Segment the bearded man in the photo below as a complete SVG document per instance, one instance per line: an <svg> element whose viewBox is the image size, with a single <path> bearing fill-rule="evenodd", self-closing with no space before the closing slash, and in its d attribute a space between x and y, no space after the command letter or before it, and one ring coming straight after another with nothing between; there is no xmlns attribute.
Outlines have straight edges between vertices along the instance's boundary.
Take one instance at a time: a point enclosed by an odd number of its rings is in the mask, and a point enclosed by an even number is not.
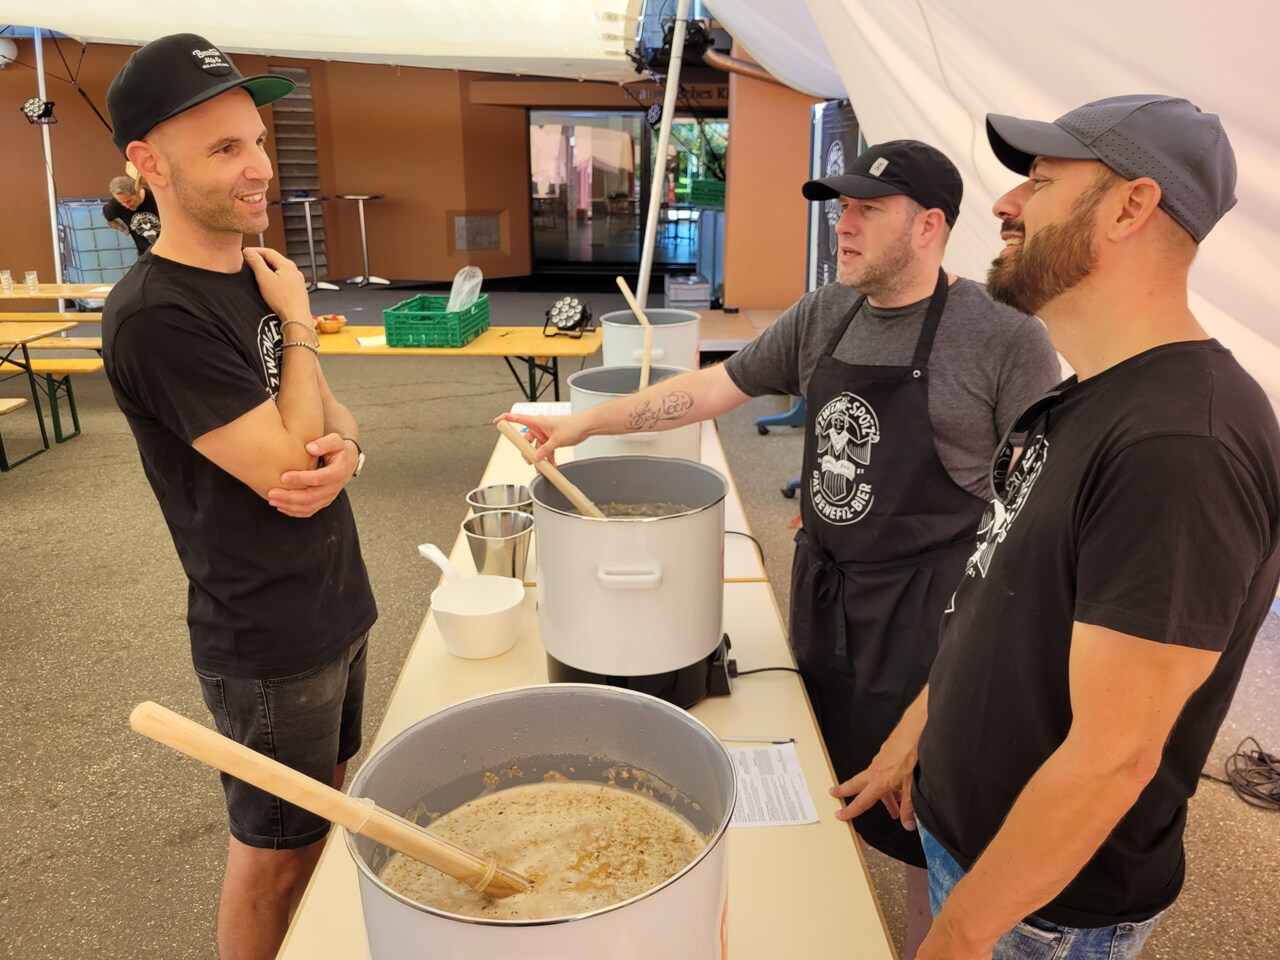
<svg viewBox="0 0 1280 960"><path fill-rule="evenodd" d="M919 141L901 140L869 147L845 173L804 184L804 197L840 206L838 280L803 297L762 335L724 363L663 381L638 394L565 417L503 416L528 426L543 458L590 435L628 433L637 411L662 407L663 399L680 393L693 399L673 415L643 424L643 429L670 429L718 416L760 394L800 395L806 399L806 432L799 532L792 572L790 642L839 780L862 770L924 684L936 650L937 623L969 556L989 495L987 468L1000 436L1021 407L1059 379L1062 370L1041 323L992 301L981 285L946 273L941 266L950 231L958 216L963 188L959 173L943 153ZM918 837L876 806L858 818L853 825L865 841L906 865L908 917L904 956L910 959L929 925L925 859ZM851 459L824 457L829 439L847 429L858 454Z"/></svg>
<svg viewBox="0 0 1280 960"><path fill-rule="evenodd" d="M1041 317L1076 375L1028 407L1013 426L1026 434L1024 454L1011 471L1011 442L993 460L992 481L1003 519L986 534L944 618L939 651L928 685L868 768L844 786L859 812L879 800L922 833L936 921L918 956L938 960L1134 958L1183 885L1186 809L1280 578L1280 428L1265 392L1201 326L1188 307L1188 272L1199 245L1235 203L1236 159L1219 119L1181 98L1132 94L1089 103L1049 123L988 115L988 140L1000 161L1027 179L995 202L1006 246L991 268L988 288L998 299Z"/></svg>

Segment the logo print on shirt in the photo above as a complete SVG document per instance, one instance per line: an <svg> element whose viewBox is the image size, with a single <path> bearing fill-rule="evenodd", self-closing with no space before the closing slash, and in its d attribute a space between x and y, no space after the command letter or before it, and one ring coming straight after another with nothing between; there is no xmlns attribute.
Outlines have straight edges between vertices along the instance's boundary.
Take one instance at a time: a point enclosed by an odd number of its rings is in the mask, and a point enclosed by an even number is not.
<svg viewBox="0 0 1280 960"><path fill-rule="evenodd" d="M280 375L283 351L281 329L277 315L273 313L265 315L260 321L257 340L265 379L273 400L277 397L280 385Z"/></svg>
<svg viewBox="0 0 1280 960"><path fill-rule="evenodd" d="M160 221L157 215L144 211L133 214L129 221L130 229L136 234L142 236L150 243L154 243L158 238L160 231Z"/></svg>
<svg viewBox="0 0 1280 960"><path fill-rule="evenodd" d="M880 430L876 413L863 399L845 391L827 403L815 419L816 448L819 459L809 481L810 500L817 513L832 524L847 525L862 519L869 511L874 499L871 483L857 480L865 471L870 462L872 445L880 441Z"/></svg>
<svg viewBox="0 0 1280 960"><path fill-rule="evenodd" d="M977 534L978 542L976 550L968 562L966 569L966 576L986 576L997 548L1006 538L1010 528L1025 504L1033 486L1041 473L1047 458L1049 443L1041 434L1025 450L1006 486L1005 503L995 498L985 513Z"/></svg>

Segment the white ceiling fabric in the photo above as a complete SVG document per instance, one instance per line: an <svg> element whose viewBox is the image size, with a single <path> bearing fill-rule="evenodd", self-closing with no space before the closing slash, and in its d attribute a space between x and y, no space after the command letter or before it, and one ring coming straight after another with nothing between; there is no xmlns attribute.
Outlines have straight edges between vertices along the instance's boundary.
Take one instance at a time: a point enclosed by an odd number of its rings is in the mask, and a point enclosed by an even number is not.
<svg viewBox="0 0 1280 960"><path fill-rule="evenodd" d="M624 52L632 48L642 0L313 0L264 3L259 0L224 0L195 7L170 0L137 0L121 7L96 0L5 0L0 15L5 21L56 30L86 42L141 44L172 33L197 32L229 53L255 53L282 56L627 82L640 79Z"/></svg>
<svg viewBox="0 0 1280 960"><path fill-rule="evenodd" d="M1005 0L713 0L716 16L762 65L784 81L816 95L849 97L869 143L909 137L935 144L954 160L965 178L966 198L947 256L949 269L979 279L1000 246L990 204L1018 179L996 161L986 142L984 118L989 111L1049 121L1084 102L1124 93L1166 93L1185 97L1221 117L1238 157L1238 204L1205 240L1191 274L1191 306L1205 327L1235 353L1280 407L1280 299L1272 273L1280 262L1280 126L1273 101L1280 86L1280 59L1273 46L1280 35L1280 5L1270 0L1243 0L1210 8L1180 0L1081 0L1056 6ZM810 78L825 76L829 65L842 78L842 91ZM793 43L788 37L821 37L826 49Z"/></svg>

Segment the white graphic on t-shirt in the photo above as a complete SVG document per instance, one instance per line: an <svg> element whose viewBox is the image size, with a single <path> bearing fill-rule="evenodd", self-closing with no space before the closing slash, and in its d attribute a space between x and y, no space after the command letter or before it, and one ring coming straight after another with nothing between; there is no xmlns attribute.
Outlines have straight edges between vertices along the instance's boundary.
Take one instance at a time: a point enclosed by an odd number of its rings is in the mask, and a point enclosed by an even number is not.
<svg viewBox="0 0 1280 960"><path fill-rule="evenodd" d="M875 412L863 399L845 391L824 405L815 420L816 448L819 460L809 480L810 501L818 514L831 523L841 525L857 522L867 514L874 499L871 484L858 480L870 462L872 445L880 440L880 429Z"/></svg>
<svg viewBox="0 0 1280 960"><path fill-rule="evenodd" d="M280 374L283 351L281 329L277 315L272 313L264 316L259 322L258 343L264 374L273 399L278 395L280 383Z"/></svg>
<svg viewBox="0 0 1280 960"><path fill-rule="evenodd" d="M966 566L965 576L985 578L991 566L997 548L1006 538L1012 525L1026 503L1032 488L1046 464L1049 443L1042 434L1025 448L1021 457L1007 481L1004 501L993 499L986 511L977 532L977 547ZM955 608L954 593L945 613L953 612Z"/></svg>
<svg viewBox="0 0 1280 960"><path fill-rule="evenodd" d="M156 215L146 211L132 213L129 225L133 233L146 238L149 243L153 243L158 239L160 231L160 220Z"/></svg>

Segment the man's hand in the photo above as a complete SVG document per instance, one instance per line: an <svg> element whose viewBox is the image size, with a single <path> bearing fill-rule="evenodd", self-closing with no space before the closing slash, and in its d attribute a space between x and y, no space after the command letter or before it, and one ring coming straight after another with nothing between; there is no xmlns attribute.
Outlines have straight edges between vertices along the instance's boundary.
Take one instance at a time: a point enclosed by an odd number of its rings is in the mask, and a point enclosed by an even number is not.
<svg viewBox="0 0 1280 960"><path fill-rule="evenodd" d="M314 327L304 276L292 261L273 249L248 247L243 250L243 257L253 271L261 293L268 306L274 311L281 321L296 320ZM284 336L285 341L295 338L290 336Z"/></svg>
<svg viewBox="0 0 1280 960"><path fill-rule="evenodd" d="M268 491L267 498L271 506L288 516L299 518L309 517L331 504L350 479L359 460L355 445L347 442L337 433L330 433L306 445L307 451L321 459L321 465L315 470L287 471L280 476L280 483L292 486L303 485L300 489L274 488Z"/></svg>
<svg viewBox="0 0 1280 960"><path fill-rule="evenodd" d="M527 437L535 447L535 459L555 463L554 452L558 447L575 445L587 437L583 414L572 414L563 416L539 417L509 413L504 413L495 418L494 423L505 420L527 427Z"/></svg>
<svg viewBox="0 0 1280 960"><path fill-rule="evenodd" d="M911 783L916 762L918 742L927 717L927 688L908 709L897 726L886 740L868 768L829 791L832 796L855 799L835 814L838 819L849 821L867 811L878 801L883 803L891 816L899 820L906 829L914 830L916 825L911 798Z"/></svg>
<svg viewBox="0 0 1280 960"><path fill-rule="evenodd" d="M977 945L962 938L951 924L945 910L935 919L926 938L916 953L916 960L991 960L993 954L994 944Z"/></svg>

